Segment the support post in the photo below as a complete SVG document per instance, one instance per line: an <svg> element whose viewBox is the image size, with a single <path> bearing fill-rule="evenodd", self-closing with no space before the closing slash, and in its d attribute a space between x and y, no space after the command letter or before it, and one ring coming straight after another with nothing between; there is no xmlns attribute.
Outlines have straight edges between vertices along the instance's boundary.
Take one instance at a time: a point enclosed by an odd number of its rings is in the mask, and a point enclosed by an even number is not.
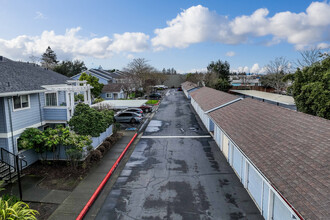
<svg viewBox="0 0 330 220"><path fill-rule="evenodd" d="M19 155L16 155L16 163L17 175L18 179L19 193L20 199L22 202L22 190L21 183L20 174L19 159L20 161Z"/></svg>

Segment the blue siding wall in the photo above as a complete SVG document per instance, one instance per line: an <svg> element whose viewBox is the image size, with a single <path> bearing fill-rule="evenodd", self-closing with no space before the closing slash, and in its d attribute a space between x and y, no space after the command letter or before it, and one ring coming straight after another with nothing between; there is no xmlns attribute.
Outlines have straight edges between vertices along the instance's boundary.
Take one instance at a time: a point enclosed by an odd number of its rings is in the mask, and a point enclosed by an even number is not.
<svg viewBox="0 0 330 220"><path fill-rule="evenodd" d="M108 84L108 80L105 79L100 77L101 76L99 76L95 74L91 73L91 75L97 77L99 79L99 83L106 84ZM74 80L79 80L79 79L81 75L82 74L79 74L73 77L70 78Z"/></svg>
<svg viewBox="0 0 330 220"><path fill-rule="evenodd" d="M99 96L102 96L100 97L106 100L114 100L114 95L112 95L112 98L107 98L106 95L108 93L103 93Z"/></svg>
<svg viewBox="0 0 330 220"><path fill-rule="evenodd" d="M40 110L41 112L39 105L38 94L30 94L30 106L29 108L16 111L13 111L12 99L10 97L9 99L11 112L12 118L13 130L16 131L16 130L25 128L36 124L41 123L42 119L40 116ZM8 106L8 103L5 103L6 106ZM7 111L7 115L9 118L9 115ZM8 101L8 98L4 99Z"/></svg>
<svg viewBox="0 0 330 220"><path fill-rule="evenodd" d="M44 115L44 120L48 120L61 121L66 121L67 119L67 109L57 108L45 108L43 109Z"/></svg>
<svg viewBox="0 0 330 220"><path fill-rule="evenodd" d="M8 150L8 139L4 138L0 138L0 148L4 148L4 149Z"/></svg>
<svg viewBox="0 0 330 220"><path fill-rule="evenodd" d="M6 121L5 118L6 120L5 115L5 111L4 98L0 97L0 133L7 133Z"/></svg>

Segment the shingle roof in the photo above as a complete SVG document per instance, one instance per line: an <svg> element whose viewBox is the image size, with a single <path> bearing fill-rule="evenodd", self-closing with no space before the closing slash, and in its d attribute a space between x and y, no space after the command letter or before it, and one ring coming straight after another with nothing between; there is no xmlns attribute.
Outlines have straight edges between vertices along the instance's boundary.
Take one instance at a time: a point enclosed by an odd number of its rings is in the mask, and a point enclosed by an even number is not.
<svg viewBox="0 0 330 220"><path fill-rule="evenodd" d="M209 110L227 103L236 99L240 97L223 92L207 87L202 87L197 90L190 93L191 97L197 102L204 111L208 111Z"/></svg>
<svg viewBox="0 0 330 220"><path fill-rule="evenodd" d="M198 85L189 81L187 81L181 84L181 85L183 89L187 91L188 90L198 87Z"/></svg>
<svg viewBox="0 0 330 220"><path fill-rule="evenodd" d="M304 219L327 219L330 215L330 211L329 207L330 201L329 186L330 174L330 121L325 119L290 110L251 99L245 99L243 100L214 111L208 115L218 124L266 177L272 184L297 211Z"/></svg>
<svg viewBox="0 0 330 220"><path fill-rule="evenodd" d="M41 67L32 64L14 61L4 58L4 61L0 61L0 93L27 91L39 90L44 89L40 86L47 85L64 84L69 78L65 76L50 70L47 70Z"/></svg>
<svg viewBox="0 0 330 220"><path fill-rule="evenodd" d="M104 86L102 90L102 93L111 92L120 92L121 88L123 88L123 84L119 83L111 83L104 85Z"/></svg>

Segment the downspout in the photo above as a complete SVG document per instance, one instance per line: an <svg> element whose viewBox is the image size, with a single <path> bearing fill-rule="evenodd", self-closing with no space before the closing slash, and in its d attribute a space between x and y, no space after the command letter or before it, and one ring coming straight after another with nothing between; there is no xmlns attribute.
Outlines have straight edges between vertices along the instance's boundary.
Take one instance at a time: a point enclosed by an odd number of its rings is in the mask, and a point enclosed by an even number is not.
<svg viewBox="0 0 330 220"><path fill-rule="evenodd" d="M11 135L12 141L13 153L16 154L15 152L14 145L15 147L14 141L13 126L12 120L12 116L10 107L10 103L9 98L7 98L8 108L9 115L10 125ZM10 151L9 148L8 151ZM12 99L13 101L13 96Z"/></svg>
<svg viewBox="0 0 330 220"><path fill-rule="evenodd" d="M38 93L39 109L40 116L40 120L41 126L43 125L42 121L43 121L41 109L41 104L40 97L40 93Z"/></svg>

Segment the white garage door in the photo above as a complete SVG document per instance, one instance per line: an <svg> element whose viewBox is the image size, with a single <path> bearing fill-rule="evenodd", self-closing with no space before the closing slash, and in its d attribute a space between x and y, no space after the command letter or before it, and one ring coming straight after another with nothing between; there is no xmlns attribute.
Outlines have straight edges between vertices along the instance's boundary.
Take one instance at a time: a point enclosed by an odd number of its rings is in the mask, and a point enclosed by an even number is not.
<svg viewBox="0 0 330 220"><path fill-rule="evenodd" d="M262 180L255 169L250 165L249 164L248 177L248 189L251 194L259 207L261 207L261 203L262 187Z"/></svg>
<svg viewBox="0 0 330 220"><path fill-rule="evenodd" d="M292 220L291 213L289 210L282 202L277 196L274 196L274 203L273 216L273 220Z"/></svg>
<svg viewBox="0 0 330 220"><path fill-rule="evenodd" d="M242 165L242 155L236 147L234 145L233 156L233 166L236 172L240 178L241 180L242 174L242 169L241 171Z"/></svg>

